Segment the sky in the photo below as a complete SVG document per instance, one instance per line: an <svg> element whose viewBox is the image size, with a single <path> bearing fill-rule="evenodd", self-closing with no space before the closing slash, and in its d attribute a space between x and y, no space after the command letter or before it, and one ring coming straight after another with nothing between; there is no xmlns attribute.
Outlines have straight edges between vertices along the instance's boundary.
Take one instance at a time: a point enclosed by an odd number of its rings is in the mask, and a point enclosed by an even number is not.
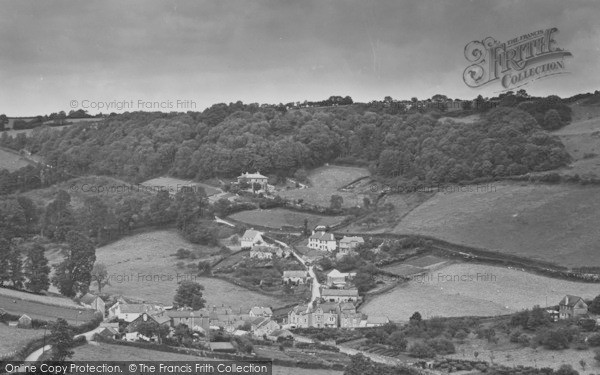
<svg viewBox="0 0 600 375"><path fill-rule="evenodd" d="M463 72L469 64L464 55L465 46L472 41L492 37L501 42L541 29L557 27L559 31L555 37L558 46L572 53L573 57L564 60L568 73L533 82L524 87L530 94L542 96L556 94L563 97L600 89L600 1L528 0L414 0L282 0L146 1L0 0L0 112L12 116L25 116L81 109L94 113L121 112L114 107L127 101L130 110L200 111L213 104L222 102L271 103L325 99L332 95L350 96L356 101L382 100L387 95L395 99L428 98L438 93L453 98L473 99L478 95L495 96L503 89L497 84L472 89L463 82Z"/></svg>

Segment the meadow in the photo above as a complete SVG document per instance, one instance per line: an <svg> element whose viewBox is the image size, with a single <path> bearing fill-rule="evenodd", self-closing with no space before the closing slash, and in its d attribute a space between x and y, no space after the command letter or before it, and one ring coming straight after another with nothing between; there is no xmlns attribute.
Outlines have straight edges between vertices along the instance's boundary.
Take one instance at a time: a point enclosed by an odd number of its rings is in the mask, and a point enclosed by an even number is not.
<svg viewBox="0 0 600 375"><path fill-rule="evenodd" d="M415 311L419 311L425 319L435 316L449 317L468 316L491 316L507 314L526 309L531 309L536 305L543 306L554 306L567 294L577 295L590 300L600 293L599 284L573 282L541 276L519 270L471 263L454 263L415 277L409 282L401 284L389 292L369 298L360 310L364 313L386 315L393 321L406 321Z"/></svg>
<svg viewBox="0 0 600 375"><path fill-rule="evenodd" d="M23 329L15 327L10 327L4 323L0 323L0 358L5 355L8 355L14 351L19 349L29 341L39 337L43 337L44 331L45 330Z"/></svg>
<svg viewBox="0 0 600 375"><path fill-rule="evenodd" d="M317 205L323 207L329 207L332 194L339 195L343 198L343 207L363 206L363 198L368 195L356 193L352 191L341 191L341 189L361 178L370 176L369 171L365 168L327 165L313 170L308 175L309 187L305 189L294 189L277 191L277 194L285 198L296 200L301 199L306 203Z"/></svg>
<svg viewBox="0 0 600 375"><path fill-rule="evenodd" d="M257 210L242 211L234 214L228 217L233 219L251 225L258 225L271 228L279 228L283 226L303 227L305 218L308 220L308 228L311 229L318 225L334 226L340 223L344 220L345 216L326 216L289 210L281 208Z"/></svg>
<svg viewBox="0 0 600 375"><path fill-rule="evenodd" d="M600 234L597 225L600 220L600 187L572 185L541 185L505 182L486 185L471 185L460 187L449 187L440 191L402 218L392 232L400 234L418 234L431 236L454 243L468 245L549 262L568 267L600 265L600 254L597 250Z"/></svg>
<svg viewBox="0 0 600 375"><path fill-rule="evenodd" d="M25 167L30 164L26 160L22 158L17 154L1 149L0 150L0 169L6 169L11 172L21 168Z"/></svg>
<svg viewBox="0 0 600 375"><path fill-rule="evenodd" d="M103 292L115 295L122 295L133 299L158 302L167 305L171 305L179 282L185 280L195 281L205 286L204 297L207 301L207 305L227 306L248 308L256 305L261 306L278 306L280 302L275 298L247 290L217 278L197 277L197 264L199 260L208 260L216 256L220 249L216 247L210 247L189 243L174 228L173 230L160 230L133 235L96 249L97 262L104 263L107 267L109 275L110 285L104 287ZM197 259L193 261L181 261L172 255L180 248L190 249L196 254Z"/></svg>

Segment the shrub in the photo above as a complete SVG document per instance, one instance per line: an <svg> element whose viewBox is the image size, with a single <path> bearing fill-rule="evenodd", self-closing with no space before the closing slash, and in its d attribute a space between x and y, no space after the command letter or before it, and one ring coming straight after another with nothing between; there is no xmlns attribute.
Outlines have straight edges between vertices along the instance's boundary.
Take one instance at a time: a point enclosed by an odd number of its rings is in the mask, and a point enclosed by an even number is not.
<svg viewBox="0 0 600 375"><path fill-rule="evenodd" d="M588 337L587 343L591 346L594 347L600 346L600 333L595 333L589 336Z"/></svg>
<svg viewBox="0 0 600 375"><path fill-rule="evenodd" d="M428 341L428 345L438 354L452 354L456 352L454 344L449 340L445 339L436 339Z"/></svg>
<svg viewBox="0 0 600 375"><path fill-rule="evenodd" d="M414 357L419 358L433 358L435 355L435 350L431 347L425 343L421 342L417 342L413 344L412 344L409 349L409 354Z"/></svg>

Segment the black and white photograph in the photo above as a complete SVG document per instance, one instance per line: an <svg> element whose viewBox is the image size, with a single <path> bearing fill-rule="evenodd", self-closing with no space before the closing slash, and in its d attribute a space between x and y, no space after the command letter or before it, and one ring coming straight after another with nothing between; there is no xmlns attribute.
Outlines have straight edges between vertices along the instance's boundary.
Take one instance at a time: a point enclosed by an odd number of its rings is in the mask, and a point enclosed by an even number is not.
<svg viewBox="0 0 600 375"><path fill-rule="evenodd" d="M0 374L256 375L600 375L600 0L0 0Z"/></svg>

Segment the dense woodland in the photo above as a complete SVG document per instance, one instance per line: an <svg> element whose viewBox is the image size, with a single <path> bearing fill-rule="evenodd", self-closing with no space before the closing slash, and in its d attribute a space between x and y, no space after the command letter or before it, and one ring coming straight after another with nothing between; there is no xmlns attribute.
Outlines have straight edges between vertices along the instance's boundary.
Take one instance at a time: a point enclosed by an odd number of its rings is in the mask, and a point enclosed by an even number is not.
<svg viewBox="0 0 600 375"><path fill-rule="evenodd" d="M215 105L202 112L174 113L155 113L139 112L108 116L100 123L81 124L58 131L47 127L36 128L30 136L9 137L5 132L0 139L0 145L18 150L24 148L43 157L56 171L62 171L72 177L90 174L115 176L134 183L164 174L187 179L206 179L214 177L233 177L245 171L257 170L264 174L282 177L291 175L299 169L313 168L328 162L342 162L369 166L376 176L425 183L470 181L483 177L499 177L557 168L568 162L569 157L560 141L543 130L559 128L570 120L570 109L557 97L528 100L503 97L501 106L482 114L481 119L473 124L435 120L441 114L415 112L391 114L384 111L373 112L366 105L349 105L316 109L310 108L287 110L283 107L262 107L255 104L246 105L241 102ZM11 177L0 173L0 186L7 183L2 181Z"/></svg>

